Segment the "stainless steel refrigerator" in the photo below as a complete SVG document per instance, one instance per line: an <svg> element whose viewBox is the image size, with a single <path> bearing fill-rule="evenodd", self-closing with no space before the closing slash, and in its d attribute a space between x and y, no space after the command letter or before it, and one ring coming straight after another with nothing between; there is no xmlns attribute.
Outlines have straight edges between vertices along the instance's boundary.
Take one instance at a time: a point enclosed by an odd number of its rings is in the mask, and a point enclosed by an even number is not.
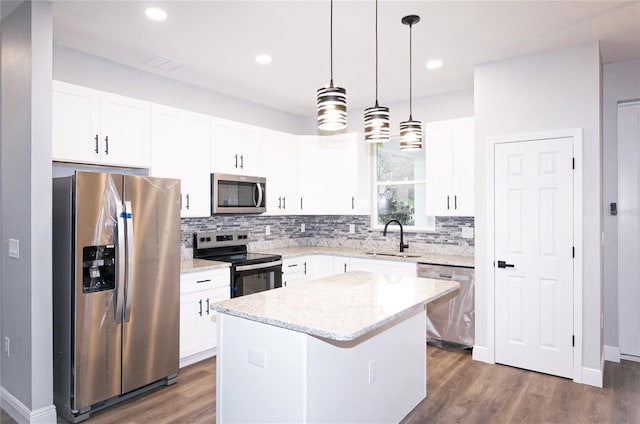
<svg viewBox="0 0 640 424"><path fill-rule="evenodd" d="M179 363L180 200L180 180L105 173L77 171L73 177L53 178L53 254L54 402L60 414L70 421L77 422L88 418L91 413L117 402L158 386L176 382Z"/></svg>

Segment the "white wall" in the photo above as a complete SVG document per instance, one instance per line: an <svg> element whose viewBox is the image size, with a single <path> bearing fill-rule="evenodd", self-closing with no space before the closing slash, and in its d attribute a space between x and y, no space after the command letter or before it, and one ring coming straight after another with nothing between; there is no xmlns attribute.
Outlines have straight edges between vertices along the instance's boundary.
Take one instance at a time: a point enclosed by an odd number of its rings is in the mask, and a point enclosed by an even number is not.
<svg viewBox="0 0 640 424"><path fill-rule="evenodd" d="M1 191L3 210L1 226L3 258L7 258L7 239L14 238L20 241L20 259L5 259L2 263L1 299L2 337L10 337L11 355L2 359L1 377L3 406L20 421L36 418L45 421L55 421L52 390L51 263L51 104L52 20L51 4L47 2L24 2L2 21L1 68L2 99L1 128Z"/></svg>
<svg viewBox="0 0 640 424"><path fill-rule="evenodd" d="M179 108L281 131L298 134L302 132L304 117L278 110L185 83L150 72L146 72L59 45L54 45L53 78L62 81Z"/></svg>
<svg viewBox="0 0 640 424"><path fill-rule="evenodd" d="M583 366L600 370L602 343L600 320L602 295L602 265L600 241L601 227L601 119L600 112L601 90L601 70L599 45L595 42L588 44L480 65L475 68L474 81L476 150L476 220L475 224L476 236L475 260L476 274L476 345L494 350L486 344L493 329L487 326L488 311L486 307L487 269L492 266L493 257L486 245L486 224L491 217L487 216L485 194L487 190L487 137L574 128L583 128L583 157L575 160L582 160L584 168L583 187L583 245L575 247L582 250L584 261L583 276Z"/></svg>
<svg viewBox="0 0 640 424"><path fill-rule="evenodd" d="M619 347L618 334L618 275L617 262L618 250L617 217L609 214L609 204L617 201L617 106L619 101L635 100L640 99L640 60L605 65L603 71L603 164L604 168L603 179L603 220L605 237L604 252L604 344L615 348Z"/></svg>

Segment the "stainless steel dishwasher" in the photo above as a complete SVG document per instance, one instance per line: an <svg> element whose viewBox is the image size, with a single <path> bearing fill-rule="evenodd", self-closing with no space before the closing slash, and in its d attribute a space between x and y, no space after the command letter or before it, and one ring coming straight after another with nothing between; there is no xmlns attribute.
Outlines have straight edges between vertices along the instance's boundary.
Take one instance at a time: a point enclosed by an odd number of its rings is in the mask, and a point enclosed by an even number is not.
<svg viewBox="0 0 640 424"><path fill-rule="evenodd" d="M460 283L459 293L452 297L447 297L427 305L427 342L441 347L472 348L474 344L475 333L474 304L474 267L468 267L423 263L419 263L417 267L418 277L452 280Z"/></svg>

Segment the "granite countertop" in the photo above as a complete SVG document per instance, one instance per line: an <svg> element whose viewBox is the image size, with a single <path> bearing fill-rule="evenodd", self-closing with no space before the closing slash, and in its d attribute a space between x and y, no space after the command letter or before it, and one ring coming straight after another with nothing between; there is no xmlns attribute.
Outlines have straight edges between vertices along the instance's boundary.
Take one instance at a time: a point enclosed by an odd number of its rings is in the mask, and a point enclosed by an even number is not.
<svg viewBox="0 0 640 424"><path fill-rule="evenodd" d="M357 271L332 276L308 282L302 285L265 291L212 304L212 309L219 312L320 337L341 341L353 340L389 323L410 312L459 288L459 283L450 281L391 275Z"/></svg>
<svg viewBox="0 0 640 424"><path fill-rule="evenodd" d="M223 262L215 261L200 259L181 259L181 273L196 272L217 269L225 268L229 268L231 264L227 262Z"/></svg>
<svg viewBox="0 0 640 424"><path fill-rule="evenodd" d="M398 252L390 252L382 251L378 252L374 255L359 249L336 247L288 247L290 248L270 249L265 253L280 254L284 259L310 255L327 255L351 257L357 257L365 259L375 259L408 262L470 267L474 267L474 256L464 256L446 255L417 252L404 252L408 255L404 257Z"/></svg>

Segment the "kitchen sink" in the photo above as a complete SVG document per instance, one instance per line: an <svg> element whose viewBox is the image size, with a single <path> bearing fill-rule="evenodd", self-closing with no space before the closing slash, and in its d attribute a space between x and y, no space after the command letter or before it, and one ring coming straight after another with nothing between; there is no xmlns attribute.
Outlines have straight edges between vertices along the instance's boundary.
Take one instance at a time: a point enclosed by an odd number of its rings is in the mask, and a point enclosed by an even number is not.
<svg viewBox="0 0 640 424"><path fill-rule="evenodd" d="M402 252L396 252L392 253L388 252L366 252L365 254L373 256L387 256L391 257L408 258L417 258L423 256L421 255L404 253Z"/></svg>

